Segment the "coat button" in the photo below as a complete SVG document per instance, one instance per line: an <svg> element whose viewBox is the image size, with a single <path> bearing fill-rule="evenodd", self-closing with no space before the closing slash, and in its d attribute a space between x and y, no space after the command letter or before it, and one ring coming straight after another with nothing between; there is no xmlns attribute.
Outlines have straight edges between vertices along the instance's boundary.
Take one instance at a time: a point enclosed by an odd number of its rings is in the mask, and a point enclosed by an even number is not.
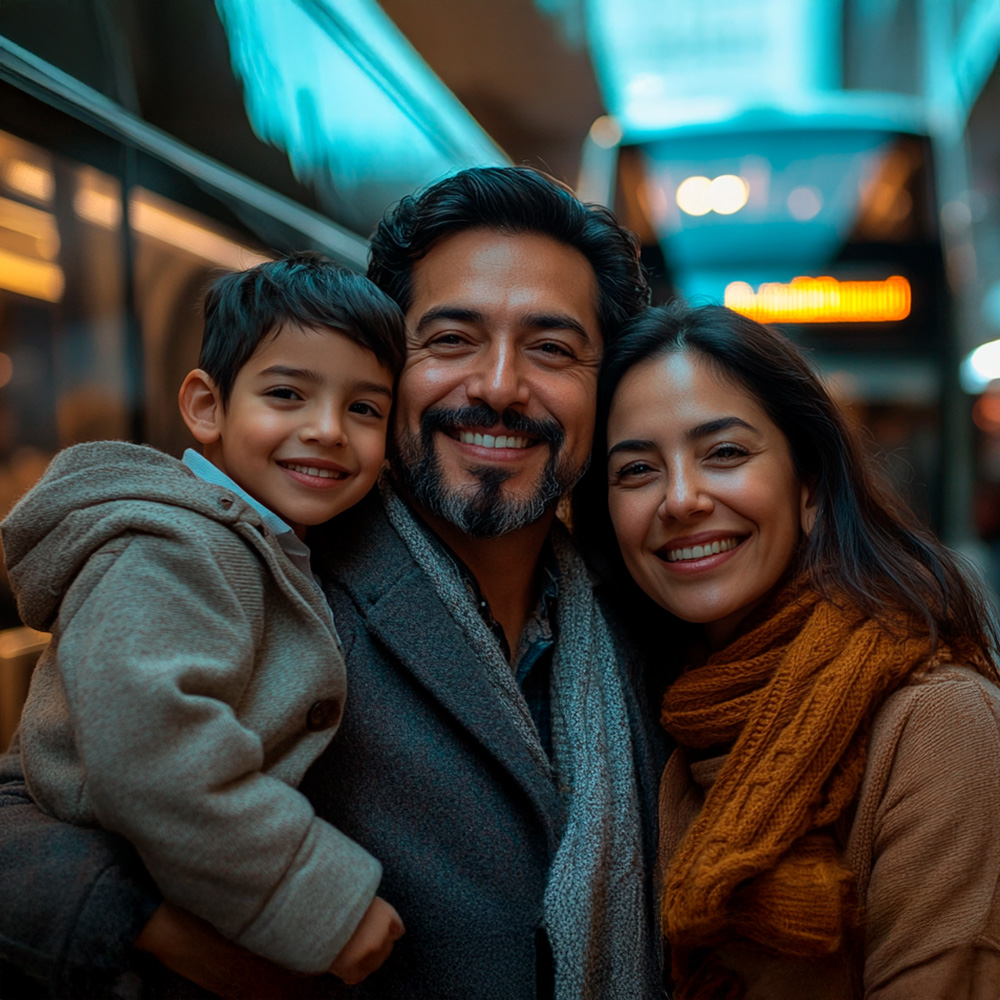
<svg viewBox="0 0 1000 1000"><path fill-rule="evenodd" d="M308 711L306 719L306 725L308 730L313 732L320 731L336 726L339 722L341 717L341 703L336 699L323 699L315 702Z"/></svg>

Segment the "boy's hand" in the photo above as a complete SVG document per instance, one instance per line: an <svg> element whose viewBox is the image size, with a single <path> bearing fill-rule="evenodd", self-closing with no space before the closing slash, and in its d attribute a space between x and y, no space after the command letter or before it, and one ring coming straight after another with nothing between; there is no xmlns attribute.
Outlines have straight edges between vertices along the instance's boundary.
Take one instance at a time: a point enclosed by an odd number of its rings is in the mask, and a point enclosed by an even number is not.
<svg viewBox="0 0 1000 1000"><path fill-rule="evenodd" d="M331 966L329 971L348 985L356 985L382 965L391 952L395 941L404 934L405 928L396 910L384 900L376 896L352 935Z"/></svg>

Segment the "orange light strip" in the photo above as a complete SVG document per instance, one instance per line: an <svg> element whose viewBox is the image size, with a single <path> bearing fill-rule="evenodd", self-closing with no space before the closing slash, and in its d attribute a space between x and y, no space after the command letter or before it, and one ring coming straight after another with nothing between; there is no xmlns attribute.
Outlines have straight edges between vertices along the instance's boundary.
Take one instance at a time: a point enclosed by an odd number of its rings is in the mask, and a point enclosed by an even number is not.
<svg viewBox="0 0 1000 1000"><path fill-rule="evenodd" d="M882 322L902 320L909 315L911 308L911 286L906 278L896 275L881 281L839 281L832 277L796 277L789 283L763 283L756 292L745 282L732 282L725 288L724 305L762 323L781 322L809 323Z"/></svg>

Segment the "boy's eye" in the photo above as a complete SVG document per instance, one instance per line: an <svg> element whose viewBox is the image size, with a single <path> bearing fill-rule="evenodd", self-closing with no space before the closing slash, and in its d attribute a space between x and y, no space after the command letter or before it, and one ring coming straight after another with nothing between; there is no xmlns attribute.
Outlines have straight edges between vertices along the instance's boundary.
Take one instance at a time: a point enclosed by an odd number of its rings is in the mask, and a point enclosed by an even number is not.
<svg viewBox="0 0 1000 1000"><path fill-rule="evenodd" d="M266 395L275 398L285 400L298 400L302 398L295 390L284 386L270 388L266 391Z"/></svg>
<svg viewBox="0 0 1000 1000"><path fill-rule="evenodd" d="M350 404L350 412L365 416L369 416L377 418L381 418L382 414L379 408L370 403L361 401Z"/></svg>

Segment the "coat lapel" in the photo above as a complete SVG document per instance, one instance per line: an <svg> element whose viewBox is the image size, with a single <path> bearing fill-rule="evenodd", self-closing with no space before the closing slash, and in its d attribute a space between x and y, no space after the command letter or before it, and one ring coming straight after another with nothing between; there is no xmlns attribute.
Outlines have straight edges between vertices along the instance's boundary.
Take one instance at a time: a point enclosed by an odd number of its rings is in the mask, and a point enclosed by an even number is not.
<svg viewBox="0 0 1000 1000"><path fill-rule="evenodd" d="M499 700L481 662L475 656L462 631L386 517L375 490L366 501L309 538L323 578L348 592L356 606L363 609L369 633L388 649L396 660L453 719L456 726L474 738L525 791L547 826L554 831L562 808L551 776L537 764Z"/></svg>

